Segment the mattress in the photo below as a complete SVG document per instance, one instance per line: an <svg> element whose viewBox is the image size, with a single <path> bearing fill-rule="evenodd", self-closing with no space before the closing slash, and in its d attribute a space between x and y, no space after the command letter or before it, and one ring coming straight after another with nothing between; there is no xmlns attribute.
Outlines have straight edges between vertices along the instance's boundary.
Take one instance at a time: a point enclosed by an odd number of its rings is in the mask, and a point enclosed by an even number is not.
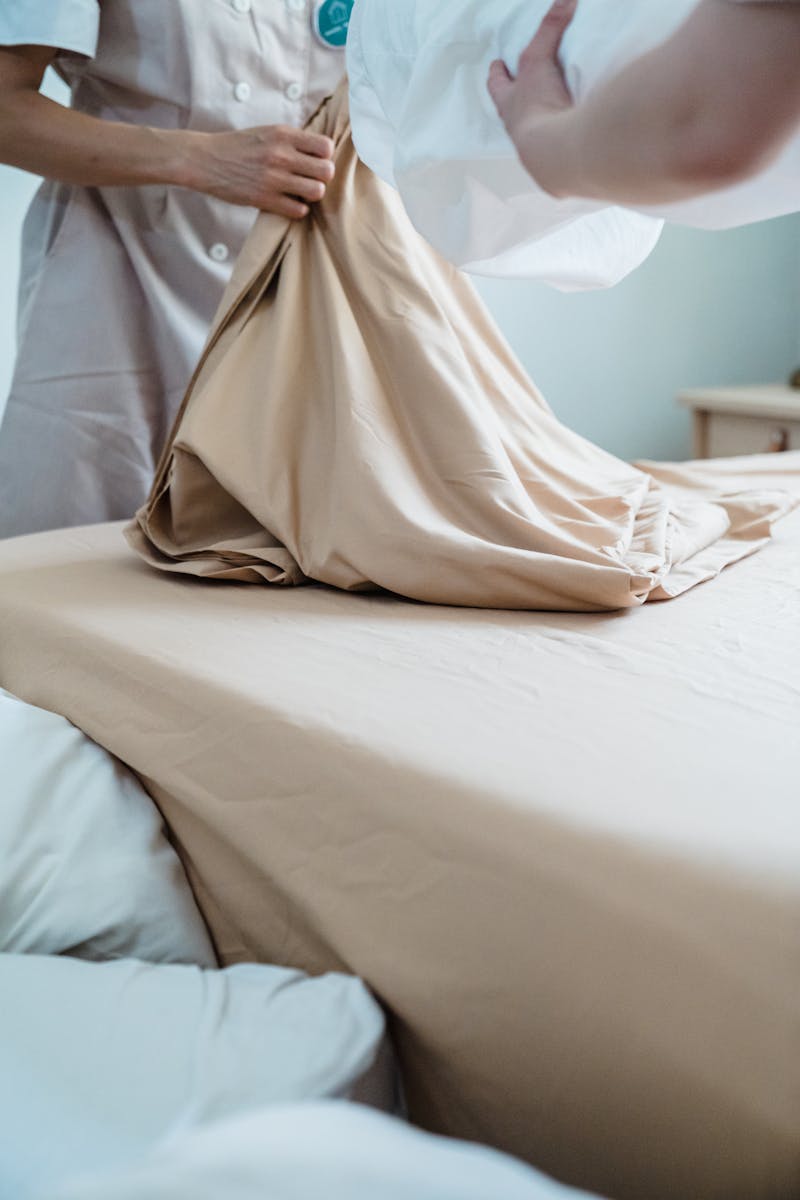
<svg viewBox="0 0 800 1200"><path fill-rule="evenodd" d="M795 1200L800 1187L800 516L793 514L763 551L677 601L611 615L530 614L448 609L318 587L271 589L191 580L152 572L126 548L119 525L66 531L0 542L0 684L25 699L65 715L139 773L165 814L224 963L256 959L318 971L341 967L364 976L391 1013L413 1118L426 1127L500 1146L569 1183L621 1200Z"/></svg>

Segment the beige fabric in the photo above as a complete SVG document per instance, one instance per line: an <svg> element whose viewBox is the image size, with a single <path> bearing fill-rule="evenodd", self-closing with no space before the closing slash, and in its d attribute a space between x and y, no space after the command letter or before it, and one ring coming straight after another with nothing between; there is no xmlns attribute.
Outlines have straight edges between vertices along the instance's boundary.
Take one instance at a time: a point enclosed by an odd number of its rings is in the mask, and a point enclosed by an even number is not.
<svg viewBox="0 0 800 1200"><path fill-rule="evenodd" d="M0 436L0 537L43 529L133 516L148 494L156 463L236 259L256 213L195 192L166 186L90 188L45 181L35 197L24 225L21 269L18 358ZM293 4L280 0L112 0L26 1L0 4L0 44L33 42L65 47L56 65L72 89L72 106L95 117L168 129L183 128L213 132L265 124L302 125L342 78L344 55L319 43L312 32L312 2ZM305 336L308 321L302 313L296 336Z"/></svg>
<svg viewBox="0 0 800 1200"><path fill-rule="evenodd" d="M466 279L440 259L411 228L397 195L359 163L352 148L344 87L323 109L315 123L338 141L337 177L325 200L301 226L262 215L247 242L147 504L130 536L135 547L158 567L220 579L296 584L312 579L350 590L378 587L422 601L472 606L570 610L615 609L678 594L763 545L772 521L797 502L774 488L730 497L727 482L701 493L706 476L702 464L685 476L698 485L677 497L660 482L657 466L643 474L562 427L522 371Z"/></svg>
<svg viewBox="0 0 800 1200"><path fill-rule="evenodd" d="M155 573L126 550L118 525L21 539L0 545L0 683L31 701L63 713L147 778L165 813L224 961L255 959L320 971L343 966L365 977L391 1009L415 1118L435 1129L488 1142L521 1155L553 1175L618 1200L795 1200L800 1191L800 745L800 514L794 514L764 551L674 604L648 605L620 615L502 613L437 607L326 589L221 587ZM738 488L760 487L772 463L743 460ZM782 458L787 479L800 468L800 455Z"/></svg>

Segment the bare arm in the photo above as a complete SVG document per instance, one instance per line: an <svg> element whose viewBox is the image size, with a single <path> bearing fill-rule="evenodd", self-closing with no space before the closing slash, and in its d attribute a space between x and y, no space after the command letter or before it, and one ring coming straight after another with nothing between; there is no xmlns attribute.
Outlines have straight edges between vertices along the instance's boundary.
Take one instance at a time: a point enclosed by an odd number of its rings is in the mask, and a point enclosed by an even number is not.
<svg viewBox="0 0 800 1200"><path fill-rule="evenodd" d="M765 168L800 126L800 5L796 3L730 3L726 0L703 0L679 31L664 45L638 59L576 106L572 105L557 59L560 42L577 9L576 0L558 0L523 56L516 81L501 62L492 65L490 91L526 168L543 188L555 196L577 196L628 204L652 204L676 201L735 184Z"/></svg>
<svg viewBox="0 0 800 1200"><path fill-rule="evenodd" d="M57 51L43 46L0 47L0 161L55 180L92 186L174 185L204 192L236 204L254 206L299 219L308 213L308 204L320 200L333 176L333 143L326 137L285 126L263 126L248 130L214 134L179 130L165 130L103 120L69 109L39 94L43 74Z"/></svg>

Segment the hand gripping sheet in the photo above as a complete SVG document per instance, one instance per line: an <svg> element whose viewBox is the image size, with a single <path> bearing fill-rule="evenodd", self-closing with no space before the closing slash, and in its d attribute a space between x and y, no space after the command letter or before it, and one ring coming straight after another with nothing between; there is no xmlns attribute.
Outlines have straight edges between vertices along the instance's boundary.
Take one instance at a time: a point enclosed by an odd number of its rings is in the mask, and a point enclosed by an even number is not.
<svg viewBox="0 0 800 1200"><path fill-rule="evenodd" d="M779 159L754 180L693 201L637 211L576 199L557 200L536 186L521 164L488 96L486 82L490 61L500 56L515 70L520 54L538 27L552 0L357 0L351 23L348 56L354 138L359 154L381 177L397 186L414 224L448 260L476 274L538 278L567 291L613 285L639 265L658 243L663 219L711 229L739 225L795 211L800 207L800 137L794 140ZM562 61L572 93L578 100L633 60L671 36L696 6L698 0L582 0L563 44Z"/></svg>
<svg viewBox="0 0 800 1200"><path fill-rule="evenodd" d="M212 578L278 584L318 581L345 590L383 589L421 602L478 607L587 611L625 608L676 595L761 546L773 520L795 504L779 484L775 491L728 495L725 474L702 465L684 470L679 486L659 482L659 467L635 470L562 427L522 371L465 278L445 263L413 230L397 194L358 161L351 140L344 88L319 113L313 125L336 139L336 179L325 199L302 224L261 215L243 251L208 346L185 400L150 496L128 535L136 548L158 567Z"/></svg>

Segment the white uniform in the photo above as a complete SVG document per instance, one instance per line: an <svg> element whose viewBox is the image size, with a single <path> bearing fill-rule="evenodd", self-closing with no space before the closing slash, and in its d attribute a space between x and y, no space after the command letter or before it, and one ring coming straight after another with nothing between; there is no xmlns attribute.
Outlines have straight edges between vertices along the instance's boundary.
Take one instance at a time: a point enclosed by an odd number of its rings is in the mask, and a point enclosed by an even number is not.
<svg viewBox="0 0 800 1200"><path fill-rule="evenodd" d="M24 225L17 362L0 438L0 536L130 516L146 497L156 461L240 247L252 223L255 212L190 191L166 187L90 188L45 181L34 199ZM58 45L57 69L71 87L73 107L97 117L164 128L218 131L268 124L302 125L343 76L343 52L323 44L313 33L314 0L105 0L18 0L0 7L0 44Z"/></svg>
<svg viewBox="0 0 800 1200"><path fill-rule="evenodd" d="M557 200L536 186L525 171L488 95L486 81L491 60L500 57L516 68L517 59L551 4L548 0L356 0L348 45L352 127L356 148L366 164L398 188L415 227L453 263L479 274L539 278L566 290L613 285L641 263L658 242L664 220L718 229L800 210L800 137L758 179L699 200L638 212L575 198ZM696 0L583 0L563 43L562 60L571 89L578 99L633 59L653 48L676 30L697 6Z"/></svg>

